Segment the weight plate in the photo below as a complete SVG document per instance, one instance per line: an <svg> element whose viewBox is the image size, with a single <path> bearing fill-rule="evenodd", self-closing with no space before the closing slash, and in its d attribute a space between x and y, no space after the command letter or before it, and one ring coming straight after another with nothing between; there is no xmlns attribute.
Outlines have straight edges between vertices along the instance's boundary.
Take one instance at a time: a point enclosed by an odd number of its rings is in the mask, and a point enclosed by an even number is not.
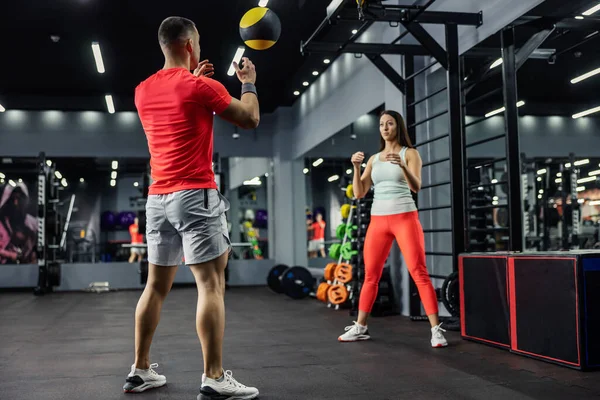
<svg viewBox="0 0 600 400"><path fill-rule="evenodd" d="M281 265L275 265L270 271L267 277L267 283L269 288L276 293L283 293L283 289L281 287L281 277L285 271L289 269L288 265L279 264Z"/></svg>
<svg viewBox="0 0 600 400"><path fill-rule="evenodd" d="M345 286L343 285L332 285L327 292L327 296L330 303L336 305L340 305L344 303L348 300L349 294Z"/></svg>
<svg viewBox="0 0 600 400"><path fill-rule="evenodd" d="M344 220L346 220L349 216L351 208L350 204L343 204L341 207L341 215Z"/></svg>
<svg viewBox="0 0 600 400"><path fill-rule="evenodd" d="M460 312L459 287L458 272L454 272L447 277L442 286L441 291L442 302L450 314L454 317L460 317Z"/></svg>
<svg viewBox="0 0 600 400"><path fill-rule="evenodd" d="M322 302L326 302L327 300L327 293L330 286L328 283L321 283L318 287L317 293L316 296L318 300Z"/></svg>
<svg viewBox="0 0 600 400"><path fill-rule="evenodd" d="M308 296L313 289L315 284L315 279L307 268L298 266L294 266L284 272L281 279L281 288L286 295L294 299L302 299Z"/></svg>
<svg viewBox="0 0 600 400"><path fill-rule="evenodd" d="M347 283L351 281L353 276L352 273L352 267L350 264L346 263L340 263L335 269L335 276L336 280L342 283Z"/></svg>
<svg viewBox="0 0 600 400"><path fill-rule="evenodd" d="M325 280L329 281L333 281L334 277L334 273L337 266L337 263L329 263L325 268L324 272L324 276Z"/></svg>
<svg viewBox="0 0 600 400"><path fill-rule="evenodd" d="M346 232L346 225L342 223L336 229L336 235L337 239L342 240L344 239L344 236Z"/></svg>

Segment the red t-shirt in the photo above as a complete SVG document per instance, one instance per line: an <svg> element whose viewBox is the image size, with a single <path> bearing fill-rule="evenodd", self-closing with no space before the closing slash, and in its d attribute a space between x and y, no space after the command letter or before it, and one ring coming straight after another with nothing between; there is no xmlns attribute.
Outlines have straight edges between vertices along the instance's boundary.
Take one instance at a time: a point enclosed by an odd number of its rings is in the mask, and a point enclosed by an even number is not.
<svg viewBox="0 0 600 400"><path fill-rule="evenodd" d="M213 112L220 114L229 106L232 98L224 86L215 80L204 77L196 77L185 68L171 68L157 72L138 85L135 91L135 104L148 141L150 156L151 175L153 182L149 188L149 194L166 194L187 189L217 188L212 167L213 145Z"/></svg>
<svg viewBox="0 0 600 400"><path fill-rule="evenodd" d="M321 223L317 222L312 223L313 233L313 240L324 239L325 235L324 234L326 223L322 221Z"/></svg>
<svg viewBox="0 0 600 400"><path fill-rule="evenodd" d="M139 233L139 227L138 225L132 224L129 228L129 232L131 236L131 243L134 244L139 243L143 243L143 234Z"/></svg>

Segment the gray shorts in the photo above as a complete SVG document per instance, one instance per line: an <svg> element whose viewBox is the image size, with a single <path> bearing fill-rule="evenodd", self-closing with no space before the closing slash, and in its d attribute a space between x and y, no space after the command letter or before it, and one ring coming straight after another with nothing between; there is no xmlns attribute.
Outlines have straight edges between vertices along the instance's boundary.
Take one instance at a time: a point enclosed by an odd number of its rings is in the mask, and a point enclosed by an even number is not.
<svg viewBox="0 0 600 400"><path fill-rule="evenodd" d="M213 260L230 250L231 245L229 237L226 217L225 213L230 207L228 200L215 189L184 190L164 195L149 195L146 205L146 236L148 255L148 262L160 266L173 266L180 265L185 257L186 265L195 265Z"/></svg>

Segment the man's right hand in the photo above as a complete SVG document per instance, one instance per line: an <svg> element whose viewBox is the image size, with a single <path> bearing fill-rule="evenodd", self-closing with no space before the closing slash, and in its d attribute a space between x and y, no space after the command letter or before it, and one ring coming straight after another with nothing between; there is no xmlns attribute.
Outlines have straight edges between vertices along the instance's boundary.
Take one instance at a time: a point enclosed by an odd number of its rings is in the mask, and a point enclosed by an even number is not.
<svg viewBox="0 0 600 400"><path fill-rule="evenodd" d="M356 167L360 167L364 160L364 153L362 152L357 152L352 155L351 160L352 164Z"/></svg>
<svg viewBox="0 0 600 400"><path fill-rule="evenodd" d="M242 60L243 68L240 69L239 65L235 61L233 64L236 71L237 76L241 83L248 83L255 84L256 80L256 72L254 64L247 57L243 57Z"/></svg>

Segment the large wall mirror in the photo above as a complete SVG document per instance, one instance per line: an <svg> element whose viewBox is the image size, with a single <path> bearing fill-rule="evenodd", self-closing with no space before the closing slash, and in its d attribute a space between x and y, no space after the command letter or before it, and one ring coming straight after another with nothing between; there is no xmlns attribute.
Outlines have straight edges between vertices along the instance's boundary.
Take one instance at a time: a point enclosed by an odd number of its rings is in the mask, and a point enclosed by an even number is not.
<svg viewBox="0 0 600 400"><path fill-rule="evenodd" d="M44 161L50 169L52 184L43 202L46 206L45 238L53 259L63 263L88 263L137 262L146 260L145 215L146 198L151 179L149 173L149 160L144 158L83 158L49 157ZM265 259L269 257L269 235L268 170L273 167L269 159L260 159L260 172L235 183L240 175L239 171L248 171L248 166L239 163L258 160L220 158L215 154L213 167L218 188L231 204L227 217L229 233L233 248L232 259ZM40 159L3 157L0 162L0 264L37 264L37 244L40 225L38 218L39 201L38 182ZM229 174L231 161L233 176Z"/></svg>

